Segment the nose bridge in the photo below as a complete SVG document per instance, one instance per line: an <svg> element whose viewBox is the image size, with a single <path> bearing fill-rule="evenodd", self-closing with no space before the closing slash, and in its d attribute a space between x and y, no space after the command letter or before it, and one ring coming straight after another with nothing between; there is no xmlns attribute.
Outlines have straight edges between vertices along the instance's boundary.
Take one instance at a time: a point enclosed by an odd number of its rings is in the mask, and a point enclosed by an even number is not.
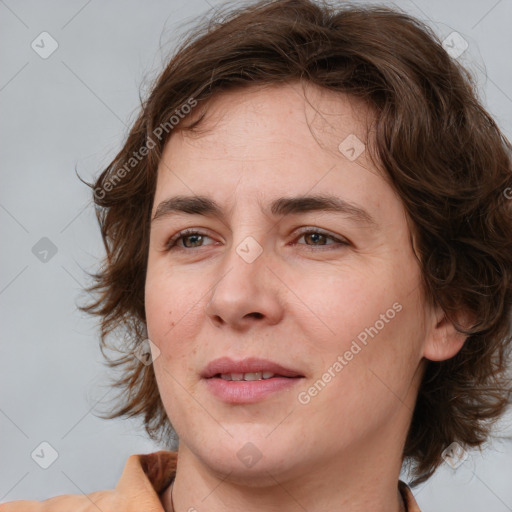
<svg viewBox="0 0 512 512"><path fill-rule="evenodd" d="M219 323L223 322L235 325L241 322L246 322L248 318L262 318L273 323L277 321L281 314L281 308L276 287L271 285L269 278L273 274L266 268L270 255L253 235L242 234L242 240L234 243L226 252L222 264L220 273L222 276L213 287L206 310L207 314L213 318Z"/></svg>
<svg viewBox="0 0 512 512"><path fill-rule="evenodd" d="M220 279L214 287L213 294L217 300L229 300L230 296L233 302L241 299L246 295L250 295L254 296L258 290L259 284L262 284L265 279L263 275L266 271L265 265L268 254L264 254L263 246L252 235L244 236L241 241L235 242L226 251L221 265L222 269L221 273L223 277Z"/></svg>
<svg viewBox="0 0 512 512"><path fill-rule="evenodd" d="M231 222L233 227L232 232L232 243L225 257L225 270L231 272L241 273L249 278L256 273L264 272L265 261L268 260L268 254L264 254L263 244L265 243L264 239L267 233L265 221L268 220L260 209L260 204L256 201L251 201L241 202L235 199L233 207L231 210L232 215ZM242 184L238 182L235 192L235 197ZM266 251L270 245L266 244Z"/></svg>

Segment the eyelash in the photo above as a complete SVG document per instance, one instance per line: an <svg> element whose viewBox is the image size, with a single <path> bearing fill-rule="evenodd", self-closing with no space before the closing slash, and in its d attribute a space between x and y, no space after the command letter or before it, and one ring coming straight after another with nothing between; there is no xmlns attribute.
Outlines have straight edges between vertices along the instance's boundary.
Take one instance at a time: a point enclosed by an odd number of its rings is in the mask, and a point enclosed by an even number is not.
<svg viewBox="0 0 512 512"><path fill-rule="evenodd" d="M317 247L321 250L329 250L338 248L341 246L345 246L350 245L348 241L338 238L337 238L322 230L317 228L308 228L298 233L298 239L305 235L312 234L319 234L336 242L335 244L317 245L319 246L302 244L314 251L318 250ZM178 242L183 239L193 235L205 236L211 238L205 233L192 228L190 228L179 232L168 240L165 246L165 251L177 250L188 251L199 248L203 246L193 248L179 247ZM333 246L335 247L328 247Z"/></svg>

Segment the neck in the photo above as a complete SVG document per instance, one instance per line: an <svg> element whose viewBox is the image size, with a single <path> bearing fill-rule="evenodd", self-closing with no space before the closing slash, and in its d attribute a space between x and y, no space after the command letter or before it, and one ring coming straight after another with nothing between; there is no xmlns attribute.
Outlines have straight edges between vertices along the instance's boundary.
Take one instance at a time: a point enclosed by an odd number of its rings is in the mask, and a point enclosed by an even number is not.
<svg viewBox="0 0 512 512"><path fill-rule="evenodd" d="M333 454L329 460L324 453L316 462L309 461L304 469L297 464L285 471L275 471L273 467L261 468L250 475L221 474L204 464L185 446L180 446L178 453L178 467L174 483L163 495L162 500L166 512L179 512L205 510L212 512L244 510L248 512L291 512L299 509L315 512L334 510L342 512L401 512L405 510L398 488L398 481L401 465L401 458L387 453L372 452L371 446L359 447L351 453Z"/></svg>

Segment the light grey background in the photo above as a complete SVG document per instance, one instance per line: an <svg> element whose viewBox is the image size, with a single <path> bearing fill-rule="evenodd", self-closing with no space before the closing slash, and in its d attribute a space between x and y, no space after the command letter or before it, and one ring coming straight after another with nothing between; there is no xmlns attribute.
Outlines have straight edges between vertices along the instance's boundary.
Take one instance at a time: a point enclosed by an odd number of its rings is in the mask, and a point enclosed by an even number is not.
<svg viewBox="0 0 512 512"><path fill-rule="evenodd" d="M63 493L87 493L115 486L129 454L158 450L135 421L99 419L93 415L99 404L112 396L98 347L96 322L76 310L75 303L86 298L82 288L87 281L83 269L94 270L103 249L88 189L76 178L75 169L87 180L98 174L119 150L139 104L139 86L144 93L149 80L159 73L185 23L208 10L207 0L101 1L0 0L0 97L1 163L0 218L2 233L0 296L2 336L0 350L0 502L18 499L43 499ZM415 0L401 0L393 3L430 24L442 38L457 30L470 45L459 58L477 76L482 100L510 140L512 133L512 70L510 52L512 45L512 0ZM414 490L423 512L486 512L512 511L512 442L493 442L481 455L471 452L467 461L455 471L445 465L428 483ZM44 440L58 452L58 459L45 471L30 456ZM43 60L30 46L46 30L60 45L52 55ZM58 248L56 254L43 263L32 252L33 246L45 236ZM510 414L502 423L504 434L512 435Z"/></svg>

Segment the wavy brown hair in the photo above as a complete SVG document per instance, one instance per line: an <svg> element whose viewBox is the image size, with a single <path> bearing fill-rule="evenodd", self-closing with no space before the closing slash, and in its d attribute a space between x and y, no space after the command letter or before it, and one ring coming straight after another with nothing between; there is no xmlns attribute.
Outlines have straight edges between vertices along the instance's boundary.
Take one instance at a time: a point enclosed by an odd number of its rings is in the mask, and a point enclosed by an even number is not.
<svg viewBox="0 0 512 512"><path fill-rule="evenodd" d="M91 186L107 257L89 289L96 299L82 309L101 318L101 348L109 366L122 370L113 385L119 389L115 409L105 418L142 416L149 437L165 444L172 429L160 398L152 365L145 366L132 353L146 338L144 291L149 239L149 226L158 167L165 143L174 130L198 130L209 99L219 93L243 87L303 81L364 100L376 112L374 154L403 203L415 234L415 246L422 272L424 293L428 300L439 305L469 338L457 355L443 362L428 362L403 452L404 459L413 463L415 483L426 480L442 461L442 450L455 440L465 446L480 446L490 434L492 425L505 409L511 389L506 373L510 352L510 335L512 264L512 222L510 194L504 192L512 187L511 145L478 100L473 77L443 49L442 44L430 28L405 13L385 7L366 7L305 0L264 0L236 8L228 7L208 17L184 40L154 84L120 152ZM204 112L191 126L181 122L193 101ZM466 311L474 321L471 326L457 324L458 311ZM106 356L104 348L114 349L111 339L121 341L117 357Z"/></svg>

